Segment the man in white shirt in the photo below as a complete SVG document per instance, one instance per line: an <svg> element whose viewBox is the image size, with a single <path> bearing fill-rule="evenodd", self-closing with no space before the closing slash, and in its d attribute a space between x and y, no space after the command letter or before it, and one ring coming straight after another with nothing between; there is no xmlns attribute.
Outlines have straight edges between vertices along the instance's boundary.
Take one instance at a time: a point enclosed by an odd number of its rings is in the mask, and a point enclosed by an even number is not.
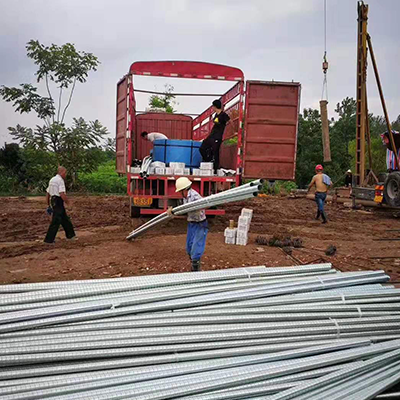
<svg viewBox="0 0 400 400"><path fill-rule="evenodd" d="M153 132L149 133L145 131L144 130L141 134L142 138L151 142L153 142L156 140L168 140L168 137L165 135L161 133L157 132Z"/></svg>
<svg viewBox="0 0 400 400"><path fill-rule="evenodd" d="M66 194L66 191L64 179L66 178L67 172L65 167L60 166L58 169L58 174L51 179L48 186L46 196L48 207L47 211L49 215L52 215L52 220L48 229L44 242L47 243L54 243L60 224L64 229L67 238L71 239L75 237L74 229L70 219L66 213L64 202L69 205L69 200Z"/></svg>

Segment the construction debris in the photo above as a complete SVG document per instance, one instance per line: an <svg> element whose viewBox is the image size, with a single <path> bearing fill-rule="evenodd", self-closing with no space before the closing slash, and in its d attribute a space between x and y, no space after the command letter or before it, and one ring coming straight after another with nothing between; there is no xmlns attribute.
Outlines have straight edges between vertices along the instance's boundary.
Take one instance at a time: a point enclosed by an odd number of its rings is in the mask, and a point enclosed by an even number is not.
<svg viewBox="0 0 400 400"><path fill-rule="evenodd" d="M395 383L400 374L400 289L382 285L390 278L382 271L371 271L343 273L332 269L330 264L274 268L254 267L212 271L84 281L56 282L0 286L0 392L3 399L108 399L162 400L173 399L244 399L248 398L297 399L302 393L313 399L327 398L370 399Z"/></svg>
<svg viewBox="0 0 400 400"><path fill-rule="evenodd" d="M331 256L335 255L337 250L336 246L332 245L329 245L325 252L326 255Z"/></svg>
<svg viewBox="0 0 400 400"><path fill-rule="evenodd" d="M284 237L280 235L275 235L270 238L263 236L258 236L256 239L256 243L262 245L275 247L286 248L302 248L303 246L303 240L300 238L293 238L289 236Z"/></svg>

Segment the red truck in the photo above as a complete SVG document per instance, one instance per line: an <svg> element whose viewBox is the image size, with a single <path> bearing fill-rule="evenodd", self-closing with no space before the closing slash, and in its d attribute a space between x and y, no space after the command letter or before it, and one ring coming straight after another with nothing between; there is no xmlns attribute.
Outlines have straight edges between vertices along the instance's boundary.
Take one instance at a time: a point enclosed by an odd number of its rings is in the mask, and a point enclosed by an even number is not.
<svg viewBox="0 0 400 400"><path fill-rule="evenodd" d="M237 171L231 176L190 176L194 187L203 197L229 188L233 185L240 185L243 179L294 180L295 176L298 120L301 85L295 82L246 81L243 72L238 68L211 63L187 61L152 61L148 62L133 62L128 73L117 83L116 132L116 172L127 175L127 192L130 197L130 216L135 217L162 213L180 197L175 192L175 180L180 176L151 175L145 179L132 172L133 161L142 159L150 153L152 144L140 138L141 131L162 132L170 139L180 139L200 141L208 136L213 125L211 106L194 118L189 115L138 111L136 106L134 80L134 75L172 78L229 81L233 82L233 86L219 98L231 119L225 130L223 143L220 150L220 163L222 168ZM206 212L211 215L224 214L223 210L210 209Z"/></svg>

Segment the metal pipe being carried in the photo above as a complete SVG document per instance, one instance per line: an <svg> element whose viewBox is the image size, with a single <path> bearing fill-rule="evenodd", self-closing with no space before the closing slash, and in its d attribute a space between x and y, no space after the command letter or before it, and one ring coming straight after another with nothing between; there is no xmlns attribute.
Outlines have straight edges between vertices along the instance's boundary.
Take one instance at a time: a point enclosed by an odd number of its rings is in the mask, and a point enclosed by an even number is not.
<svg viewBox="0 0 400 400"><path fill-rule="evenodd" d="M231 202L240 201L256 197L262 188L263 180L260 179L226 191L211 195L191 203L183 204L172 209L172 215L165 212L152 219L136 229L129 234L126 239L131 240L155 226L169 219L174 215L182 215L191 212L196 211Z"/></svg>

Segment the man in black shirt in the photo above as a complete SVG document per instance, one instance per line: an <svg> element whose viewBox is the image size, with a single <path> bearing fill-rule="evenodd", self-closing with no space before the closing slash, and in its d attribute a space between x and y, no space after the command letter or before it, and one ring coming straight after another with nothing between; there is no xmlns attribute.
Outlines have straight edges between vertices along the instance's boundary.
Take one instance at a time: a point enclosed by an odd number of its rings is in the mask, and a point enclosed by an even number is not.
<svg viewBox="0 0 400 400"><path fill-rule="evenodd" d="M215 115L213 119L214 124L210 134L203 142L200 148L200 152L204 161L207 162L214 161L214 167L215 173L219 167L219 154L220 148L223 138L223 136L226 125L231 118L222 110L222 104L220 100L214 100L212 104L213 110L215 111Z"/></svg>

